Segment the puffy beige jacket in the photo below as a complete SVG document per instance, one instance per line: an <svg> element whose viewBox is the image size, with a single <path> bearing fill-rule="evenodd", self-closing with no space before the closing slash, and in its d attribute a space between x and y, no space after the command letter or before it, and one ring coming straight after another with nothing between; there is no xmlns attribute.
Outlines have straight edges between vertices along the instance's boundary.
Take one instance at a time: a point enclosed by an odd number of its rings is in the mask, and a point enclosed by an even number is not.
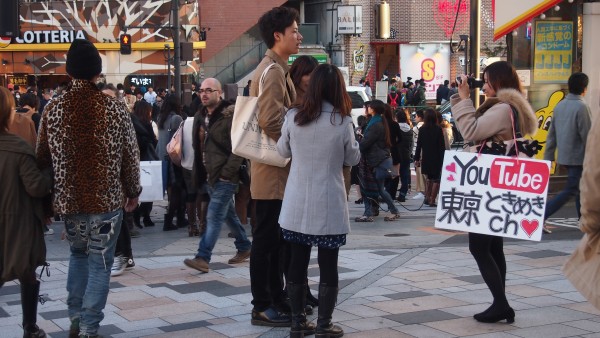
<svg viewBox="0 0 600 338"><path fill-rule="evenodd" d="M287 61L278 56L275 52L269 49L255 71L250 90L250 96L258 96L260 78L265 68L272 63L277 63L278 66L274 66L269 69L265 76L262 88L262 94L258 100L259 111L258 116L258 123L260 127L268 136L277 141L281 135L281 129L287 110L296 99L296 92L292 81L289 75ZM253 199L266 200L278 199L282 201L290 168L290 164L283 168L256 162L252 162L251 167L251 194Z"/></svg>
<svg viewBox="0 0 600 338"><path fill-rule="evenodd" d="M513 131L511 123L512 106L518 111L518 124L522 135L534 135L537 129L537 120L534 112L529 103L520 92L513 89L503 89L498 91L496 97L487 98L480 107L476 110L473 105L472 101L469 99L462 100L458 94L454 94L451 98L452 113L460 132L464 139L475 143L492 138L495 141L501 141L513 139Z"/></svg>

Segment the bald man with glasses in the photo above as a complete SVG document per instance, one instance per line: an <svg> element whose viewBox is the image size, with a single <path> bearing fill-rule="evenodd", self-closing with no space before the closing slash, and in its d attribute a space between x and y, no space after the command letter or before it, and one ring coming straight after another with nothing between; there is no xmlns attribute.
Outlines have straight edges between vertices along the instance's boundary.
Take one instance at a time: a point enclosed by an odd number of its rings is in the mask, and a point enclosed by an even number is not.
<svg viewBox="0 0 600 338"><path fill-rule="evenodd" d="M195 182L202 182L206 179L208 183L207 187L210 198L208 206L206 231L200 240L198 251L193 259L185 259L184 264L189 267L205 273L209 272L209 264L213 249L219 236L223 223L226 223L234 237L237 254L229 260L228 264L235 264L243 262L248 259L250 255L251 243L248 239L245 231L236 213L233 201L233 197L238 188L239 180L239 169L243 159L231 152L231 128L234 109L234 105L220 98L222 92L220 82L213 78L208 78L202 82L200 90L198 91L202 105L194 119L193 136L193 145L195 153L193 172Z"/></svg>

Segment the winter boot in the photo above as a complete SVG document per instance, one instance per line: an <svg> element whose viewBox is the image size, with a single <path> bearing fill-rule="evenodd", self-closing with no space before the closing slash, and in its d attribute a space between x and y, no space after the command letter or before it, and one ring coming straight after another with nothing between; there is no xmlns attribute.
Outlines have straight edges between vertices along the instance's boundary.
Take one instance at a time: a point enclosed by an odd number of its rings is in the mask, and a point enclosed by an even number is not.
<svg viewBox="0 0 600 338"><path fill-rule="evenodd" d="M315 333L315 328L314 324L307 322L305 310L306 304L306 292L307 288L306 284L300 284L288 282L287 287L287 291L290 302L292 319L290 333L290 338L302 338L306 335L311 335Z"/></svg>
<svg viewBox="0 0 600 338"><path fill-rule="evenodd" d="M39 295L40 284L38 280L33 284L21 284L21 298L23 317L23 329L24 331L23 338L36 337L46 337L46 333L36 325L37 319L37 306Z"/></svg>
<svg viewBox="0 0 600 338"><path fill-rule="evenodd" d="M173 216L169 214L165 214L164 217L163 231L167 231L176 230L179 228L177 226L173 225Z"/></svg>
<svg viewBox="0 0 600 338"><path fill-rule="evenodd" d="M338 289L337 287L331 287L324 284L320 284L319 291L319 297L318 318L315 336L317 338L330 338L328 337L337 338L342 337L344 333L343 329L336 325L333 325L331 321L337 299Z"/></svg>
<svg viewBox="0 0 600 338"><path fill-rule="evenodd" d="M312 293L310 288L308 285L308 280L306 285L307 293L307 297L306 295L307 303L307 304L313 307L313 308L318 307L319 303L318 299L312 295Z"/></svg>

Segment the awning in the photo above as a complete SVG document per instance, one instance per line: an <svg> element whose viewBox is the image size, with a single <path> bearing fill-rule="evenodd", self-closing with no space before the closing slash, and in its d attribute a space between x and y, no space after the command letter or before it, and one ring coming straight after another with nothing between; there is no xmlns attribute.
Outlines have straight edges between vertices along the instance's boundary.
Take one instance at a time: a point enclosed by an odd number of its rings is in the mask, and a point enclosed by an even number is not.
<svg viewBox="0 0 600 338"><path fill-rule="evenodd" d="M532 18L542 13L552 7L561 2L563 0L492 0L492 5L494 12L494 41L504 36Z"/></svg>

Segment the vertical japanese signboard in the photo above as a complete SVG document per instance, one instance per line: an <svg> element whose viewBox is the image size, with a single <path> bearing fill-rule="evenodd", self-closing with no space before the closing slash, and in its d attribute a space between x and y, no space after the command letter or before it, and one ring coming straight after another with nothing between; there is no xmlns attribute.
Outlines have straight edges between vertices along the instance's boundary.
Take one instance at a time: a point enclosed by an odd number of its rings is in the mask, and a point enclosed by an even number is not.
<svg viewBox="0 0 600 338"><path fill-rule="evenodd" d="M537 21L535 25L534 64L534 76L533 78L535 83L567 83L569 76L571 75L573 62L572 58L573 36L573 22L569 21Z"/></svg>
<svg viewBox="0 0 600 338"><path fill-rule="evenodd" d="M439 228L521 239L539 241L542 233L543 219L547 198L550 162L525 158L516 158L455 151L446 151L444 158L438 204L435 222L435 227Z"/></svg>

